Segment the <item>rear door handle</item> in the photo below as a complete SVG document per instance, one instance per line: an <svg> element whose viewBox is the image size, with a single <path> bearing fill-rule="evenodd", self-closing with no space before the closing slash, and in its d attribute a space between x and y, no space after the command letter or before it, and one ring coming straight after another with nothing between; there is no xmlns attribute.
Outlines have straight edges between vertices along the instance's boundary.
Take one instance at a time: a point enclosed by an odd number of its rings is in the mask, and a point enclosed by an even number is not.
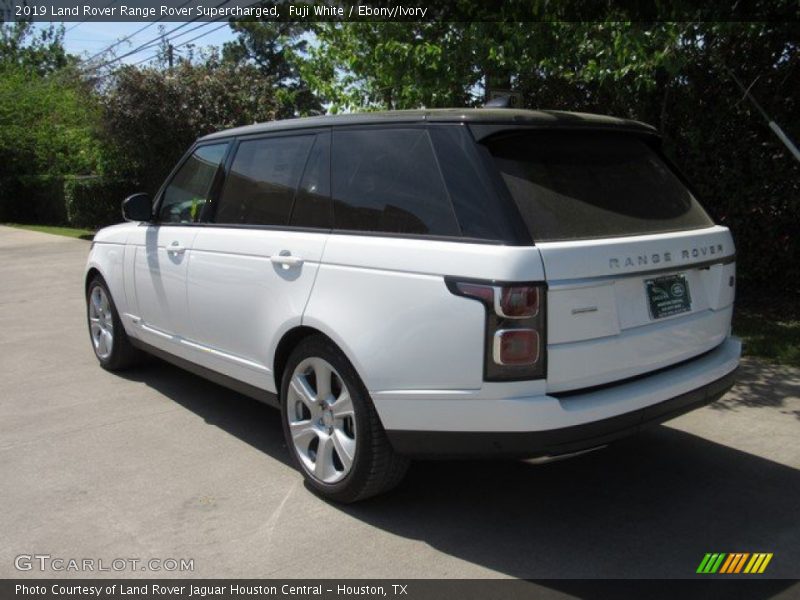
<svg viewBox="0 0 800 600"><path fill-rule="evenodd" d="M180 243L176 241L166 247L167 253L181 254L185 253L186 247L180 244Z"/></svg>
<svg viewBox="0 0 800 600"><path fill-rule="evenodd" d="M277 255L270 256L270 261L274 264L279 264L285 269L300 266L304 262L302 258L297 256L292 256L288 250L283 250Z"/></svg>

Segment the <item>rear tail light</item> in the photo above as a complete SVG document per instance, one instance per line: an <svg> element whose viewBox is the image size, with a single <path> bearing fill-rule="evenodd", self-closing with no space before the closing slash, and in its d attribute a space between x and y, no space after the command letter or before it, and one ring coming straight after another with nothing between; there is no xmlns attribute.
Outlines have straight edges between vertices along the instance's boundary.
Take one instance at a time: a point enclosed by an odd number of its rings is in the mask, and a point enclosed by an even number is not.
<svg viewBox="0 0 800 600"><path fill-rule="evenodd" d="M538 379L546 377L546 329L545 308L546 286L542 283L504 283L485 281L474 281L446 278L446 284L452 293L480 301L486 309L486 319L484 371L484 379L488 381Z"/></svg>
<svg viewBox="0 0 800 600"><path fill-rule="evenodd" d="M539 306L539 288L535 286L509 286L500 289L500 293L496 295L495 309L498 315L508 318L522 318L535 317L538 312Z"/></svg>
<svg viewBox="0 0 800 600"><path fill-rule="evenodd" d="M503 365L532 365L537 362L539 355L539 334L533 329L513 329L511 330L500 330L495 333L493 345L493 359L495 363Z"/></svg>

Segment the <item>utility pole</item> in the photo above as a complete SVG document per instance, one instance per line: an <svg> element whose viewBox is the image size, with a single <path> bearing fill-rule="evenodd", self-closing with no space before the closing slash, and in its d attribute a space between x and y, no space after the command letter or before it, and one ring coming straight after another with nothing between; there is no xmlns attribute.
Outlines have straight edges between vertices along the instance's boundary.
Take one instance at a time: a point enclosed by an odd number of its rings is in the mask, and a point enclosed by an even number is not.
<svg viewBox="0 0 800 600"><path fill-rule="evenodd" d="M172 44L168 42L167 49L167 57L169 70L171 71L173 70L174 58L174 48Z"/></svg>

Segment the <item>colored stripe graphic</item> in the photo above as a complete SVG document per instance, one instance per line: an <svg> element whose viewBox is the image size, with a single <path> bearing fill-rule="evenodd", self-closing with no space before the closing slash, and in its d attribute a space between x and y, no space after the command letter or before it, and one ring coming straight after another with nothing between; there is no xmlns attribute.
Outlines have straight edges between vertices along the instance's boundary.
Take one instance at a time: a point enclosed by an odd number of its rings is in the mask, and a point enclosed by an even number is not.
<svg viewBox="0 0 800 600"><path fill-rule="evenodd" d="M729 554L727 558L720 569L720 573L728 573L731 566L735 561L737 555L733 554Z"/></svg>
<svg viewBox="0 0 800 600"><path fill-rule="evenodd" d="M712 554L706 553L696 571L696 573L706 573L705 569L710 559L711 555Z"/></svg>
<svg viewBox="0 0 800 600"><path fill-rule="evenodd" d="M726 573L730 574L737 573L741 570L747 557L749 557L749 552L748 554L740 553L735 553L728 569L720 571L722 573Z"/></svg>
<svg viewBox="0 0 800 600"><path fill-rule="evenodd" d="M707 553L701 562L696 572L706 574L711 574L716 573L726 555L725 553Z"/></svg>
<svg viewBox="0 0 800 600"><path fill-rule="evenodd" d="M706 553L696 571L696 573L703 574L737 574L741 573L750 574L757 574L764 573L767 566L773 557L773 553Z"/></svg>
<svg viewBox="0 0 800 600"><path fill-rule="evenodd" d="M758 573L764 573L765 570L767 566L771 560L773 556L773 553L767 553L764 559L759 568Z"/></svg>
<svg viewBox="0 0 800 600"><path fill-rule="evenodd" d="M752 557L745 568L744 573L748 574L752 572L752 573L757 572L757 570L763 560L764 555L759 553L753 553Z"/></svg>

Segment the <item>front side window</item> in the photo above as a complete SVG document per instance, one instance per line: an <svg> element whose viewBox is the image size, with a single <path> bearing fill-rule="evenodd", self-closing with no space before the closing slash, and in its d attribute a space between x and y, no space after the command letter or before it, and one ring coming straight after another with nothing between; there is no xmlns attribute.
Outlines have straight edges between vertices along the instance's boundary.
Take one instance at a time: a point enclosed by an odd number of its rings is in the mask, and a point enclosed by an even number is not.
<svg viewBox="0 0 800 600"><path fill-rule="evenodd" d="M460 230L438 166L427 130L419 128L364 129L334 131L332 178L332 191L335 228L345 230L451 236L460 236Z"/></svg>
<svg viewBox="0 0 800 600"><path fill-rule="evenodd" d="M209 199L209 195L213 181L227 150L227 143L209 145L198 147L183 164L165 189L159 213L159 221L166 223L190 223L198 221L202 211Z"/></svg>
<svg viewBox="0 0 800 600"><path fill-rule="evenodd" d="M315 139L315 135L301 135L278 138L267 138L242 141L238 147L224 186L216 212L215 222L223 224L287 225L300 178L304 170L310 149Z"/></svg>

